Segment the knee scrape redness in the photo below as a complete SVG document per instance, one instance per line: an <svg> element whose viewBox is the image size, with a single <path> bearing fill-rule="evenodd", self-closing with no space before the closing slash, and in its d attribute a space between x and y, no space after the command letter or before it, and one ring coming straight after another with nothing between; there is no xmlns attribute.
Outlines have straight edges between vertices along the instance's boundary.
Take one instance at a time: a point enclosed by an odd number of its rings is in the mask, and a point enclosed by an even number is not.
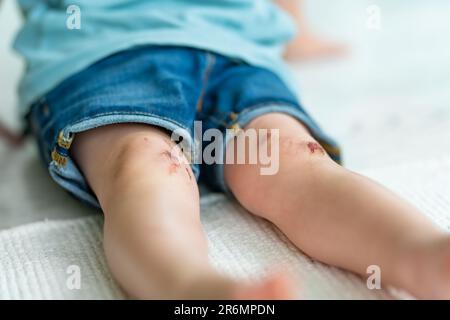
<svg viewBox="0 0 450 320"><path fill-rule="evenodd" d="M311 154L319 153L320 154L325 154L325 152L321 145L316 142L310 142L306 144Z"/></svg>
<svg viewBox="0 0 450 320"><path fill-rule="evenodd" d="M281 138L280 143L280 147L286 155L297 156L302 154L319 155L325 155L326 153L322 146L318 143L314 141L301 140L296 138L288 137L289 138Z"/></svg>
<svg viewBox="0 0 450 320"><path fill-rule="evenodd" d="M161 153L162 156L169 161L169 173L172 174L173 174L177 172L181 165L181 163L178 157L173 154L173 153L169 151L165 151Z"/></svg>
<svg viewBox="0 0 450 320"><path fill-rule="evenodd" d="M169 162L169 174L171 175L178 172L178 171L181 167L183 164L179 157L182 155L178 156L170 151L165 151L160 154ZM184 165L185 172L189 178L189 180L192 180L192 175L190 171L186 165Z"/></svg>

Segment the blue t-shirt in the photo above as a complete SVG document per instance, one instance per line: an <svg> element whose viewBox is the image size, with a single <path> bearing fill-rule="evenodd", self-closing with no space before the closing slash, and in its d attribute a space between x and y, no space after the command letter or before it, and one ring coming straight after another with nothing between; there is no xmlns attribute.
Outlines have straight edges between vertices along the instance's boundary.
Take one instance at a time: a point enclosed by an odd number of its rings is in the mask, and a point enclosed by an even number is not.
<svg viewBox="0 0 450 320"><path fill-rule="evenodd" d="M22 113L26 113L31 103L50 90L66 78L109 55L134 46L148 44L185 46L208 50L258 66L264 67L275 72L288 82L289 77L282 59L282 50L284 45L296 32L294 24L288 15L269 0L18 0L25 18L25 24L17 36L14 47L26 60L26 70L19 87L20 104Z"/></svg>

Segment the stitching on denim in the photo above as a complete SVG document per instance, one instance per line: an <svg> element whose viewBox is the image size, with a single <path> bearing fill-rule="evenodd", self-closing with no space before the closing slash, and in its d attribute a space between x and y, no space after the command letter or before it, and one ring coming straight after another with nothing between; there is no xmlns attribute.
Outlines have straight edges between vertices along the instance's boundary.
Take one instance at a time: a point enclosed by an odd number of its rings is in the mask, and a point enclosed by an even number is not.
<svg viewBox="0 0 450 320"><path fill-rule="evenodd" d="M268 106L281 107L286 107L293 108L300 112L302 112L302 110L299 104L291 103L283 101L279 101L273 100L275 101L267 101L251 105L247 107L245 107L238 113L238 117L242 117L242 115L244 115L254 110L264 107ZM227 121L225 116L225 119L220 119L214 116L210 116L211 121L215 124L218 125L224 125L226 129L229 125L230 125L236 121L230 120L232 121ZM227 117L230 116L228 112Z"/></svg>
<svg viewBox="0 0 450 320"><path fill-rule="evenodd" d="M155 118L159 119L164 120L182 128L183 129L187 131L189 131L189 129L183 125L172 119L149 112L134 112L130 113L116 112L107 112L109 113L105 113L97 114L92 117L86 117L79 120L73 124L68 126L72 127L81 123L88 120L95 119L106 116L115 115L137 116L142 116L151 118Z"/></svg>
<svg viewBox="0 0 450 320"><path fill-rule="evenodd" d="M203 72L202 86L200 94L197 100L195 106L196 106L196 110L199 114L202 111L204 102L204 97L205 99L207 85L208 85L211 73L216 63L216 57L210 53L206 53L207 61L206 67L204 73Z"/></svg>
<svg viewBox="0 0 450 320"><path fill-rule="evenodd" d="M273 100L275 101L267 101L251 105L247 107L243 108L241 112L239 112L239 116L245 115L245 114L257 109L264 107L270 106L277 107L287 107L296 109L296 110L301 112L300 104L296 104L288 102L277 100L279 101Z"/></svg>
<svg viewBox="0 0 450 320"><path fill-rule="evenodd" d="M307 115L304 111L298 107L292 106L288 104L267 104L262 105L258 105L243 110L238 116L238 120L235 121L239 124L239 119L248 114L259 109L267 106L271 106L275 108L289 108L279 111L271 111L261 114L260 116L268 113L277 112L285 113L295 118L299 121L306 126L311 135L318 138L316 134L314 134L315 129L321 129L317 128L314 128L314 123L306 123L306 120L300 118L299 114L303 115L307 120L312 121L311 117ZM324 139L319 139L322 140Z"/></svg>
<svg viewBox="0 0 450 320"><path fill-rule="evenodd" d="M95 119L106 116L122 115L125 116L141 116L160 119L170 122L188 131L190 130L183 125L172 119L149 112L129 112L131 113L120 111L116 111L114 112L109 112L97 114L93 116L83 118L71 124L65 126L61 129L56 130L58 131L65 129L63 128L74 126L88 120ZM52 119L48 122L44 128L42 128L43 136L47 132L52 125L57 121L57 117L52 117Z"/></svg>
<svg viewBox="0 0 450 320"><path fill-rule="evenodd" d="M100 118L103 117L113 115L123 115L123 113L115 112L109 112L111 113L107 113L99 114L93 117L87 117L74 123L75 124L68 125L61 129L57 130L58 133L61 130L63 130L68 127L74 126L83 122L83 121ZM189 132L189 130L184 126L180 124L179 124L175 121L168 119L164 117L155 116L153 117L148 115L148 113L143 113L141 114L135 113L131 114L124 114L132 116L135 115L164 120L173 124ZM48 144L44 141L44 145L48 145L49 148L45 148L51 151L50 152L54 149L56 144L57 144L57 136L52 142ZM43 130L43 140L45 136L44 133L45 133ZM118 122L116 123L120 123L122 122ZM51 155L50 158L51 160Z"/></svg>

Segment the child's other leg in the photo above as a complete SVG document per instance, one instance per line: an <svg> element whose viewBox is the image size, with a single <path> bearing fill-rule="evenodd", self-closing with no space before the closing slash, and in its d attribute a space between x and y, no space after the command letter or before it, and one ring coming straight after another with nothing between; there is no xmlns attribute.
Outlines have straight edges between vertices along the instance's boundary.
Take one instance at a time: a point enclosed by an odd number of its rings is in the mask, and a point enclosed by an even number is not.
<svg viewBox="0 0 450 320"><path fill-rule="evenodd" d="M280 114L270 114L258 118L248 125L246 129L280 129L280 166L278 174L271 176L260 175L260 165L227 165L225 169L226 181L237 198L248 210L273 222L301 249L312 257L324 262L353 271L365 276L369 265L378 265L381 269L383 283L397 286L408 290L419 298L450 298L450 245L449 236L435 226L414 208L375 182L347 170L333 162L299 122L289 116Z"/></svg>
<svg viewBox="0 0 450 320"><path fill-rule="evenodd" d="M182 162L173 151L174 145L167 134L160 130L149 126L136 124L125 124L108 126L77 134L75 139L72 154L98 198L105 215L104 238L104 246L109 266L113 274L128 294L137 298L183 298L187 299L204 298L212 299L221 298L283 298L277 289L284 284L276 278L257 285L240 285L218 274L208 263L207 244L199 219L199 195L196 182L190 167Z"/></svg>

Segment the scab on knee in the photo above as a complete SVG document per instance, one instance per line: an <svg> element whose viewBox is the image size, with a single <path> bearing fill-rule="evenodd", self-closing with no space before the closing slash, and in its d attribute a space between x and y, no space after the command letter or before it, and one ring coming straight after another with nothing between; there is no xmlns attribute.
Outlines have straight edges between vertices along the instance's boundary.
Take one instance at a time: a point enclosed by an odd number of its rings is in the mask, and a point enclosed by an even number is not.
<svg viewBox="0 0 450 320"><path fill-rule="evenodd" d="M168 167L168 171L169 175L177 174L181 172L185 174L191 181L193 178L191 172L189 169L188 164L184 156L181 151L174 149L177 147L173 147L172 150L165 150L160 153L160 157L167 163Z"/></svg>
<svg viewBox="0 0 450 320"><path fill-rule="evenodd" d="M163 160L164 160L168 163L169 169L169 174L173 174L177 172L180 168L181 166L181 162L179 158L175 153L174 155L174 151L166 150L160 153L160 154Z"/></svg>
<svg viewBox="0 0 450 320"><path fill-rule="evenodd" d="M189 164L185 163L186 159L179 148L169 138L163 137L159 134L140 134L130 136L116 144L116 148L111 157L111 170L113 170L113 176L118 179L136 176L143 170L149 170L149 165L151 170L155 170L159 173L164 173L168 175L182 174L189 179L193 179L189 169Z"/></svg>
<svg viewBox="0 0 450 320"><path fill-rule="evenodd" d="M304 155L317 156L326 156L326 153L324 149L318 142L311 140L307 140L299 138L291 137L280 137L280 152L286 155L291 156L300 156Z"/></svg>
<svg viewBox="0 0 450 320"><path fill-rule="evenodd" d="M325 153L325 152L321 145L316 142L309 142L308 141L307 146L311 154L317 154L324 155Z"/></svg>

